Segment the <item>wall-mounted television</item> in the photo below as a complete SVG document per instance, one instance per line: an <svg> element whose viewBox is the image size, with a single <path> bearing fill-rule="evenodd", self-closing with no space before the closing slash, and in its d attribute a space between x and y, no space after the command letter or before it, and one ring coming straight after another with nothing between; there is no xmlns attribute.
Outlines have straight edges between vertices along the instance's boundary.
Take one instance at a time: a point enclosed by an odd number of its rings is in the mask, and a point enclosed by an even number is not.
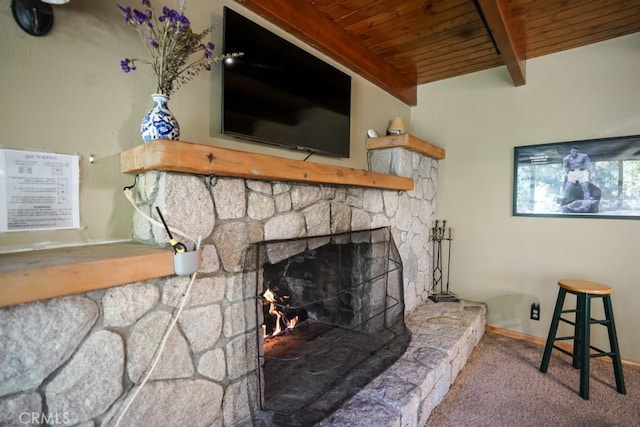
<svg viewBox="0 0 640 427"><path fill-rule="evenodd" d="M329 156L345 158L349 157L350 133L351 77L309 53L255 23L229 8L224 7L224 53L243 52L243 56L224 63L222 77L222 133L251 140Z"/></svg>

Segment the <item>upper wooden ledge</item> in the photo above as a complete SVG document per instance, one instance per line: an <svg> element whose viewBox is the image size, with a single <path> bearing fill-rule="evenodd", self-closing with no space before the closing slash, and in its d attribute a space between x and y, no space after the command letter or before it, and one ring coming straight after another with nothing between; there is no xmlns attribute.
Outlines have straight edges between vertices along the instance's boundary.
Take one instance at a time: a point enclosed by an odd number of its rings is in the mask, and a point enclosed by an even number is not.
<svg viewBox="0 0 640 427"><path fill-rule="evenodd" d="M409 134L402 134L400 135L393 135L367 139L366 148L369 150L400 147L423 154L434 159L441 160L445 158L445 150L437 146L426 141L421 140Z"/></svg>
<svg viewBox="0 0 640 427"><path fill-rule="evenodd" d="M160 248L129 242L122 242L0 254L0 307L96 290L174 274L172 249Z"/></svg>
<svg viewBox="0 0 640 427"><path fill-rule="evenodd" d="M321 184L345 185L398 190L412 190L414 186L413 179L404 177L388 175L362 170L321 164L233 150L213 146L180 141L156 140L149 143L140 145L121 153L121 171L128 173L138 173L152 170L198 174L237 177L260 180L288 181Z"/></svg>

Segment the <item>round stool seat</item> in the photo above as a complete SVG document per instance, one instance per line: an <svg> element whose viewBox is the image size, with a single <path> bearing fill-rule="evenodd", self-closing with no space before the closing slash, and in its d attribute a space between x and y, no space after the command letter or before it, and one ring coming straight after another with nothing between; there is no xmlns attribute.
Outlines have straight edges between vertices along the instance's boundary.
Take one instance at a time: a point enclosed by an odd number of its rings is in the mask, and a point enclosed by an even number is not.
<svg viewBox="0 0 640 427"><path fill-rule="evenodd" d="M562 279L558 281L558 285L562 288L570 292L579 293L589 294L594 295L610 295L613 291L612 287L595 282L577 279Z"/></svg>

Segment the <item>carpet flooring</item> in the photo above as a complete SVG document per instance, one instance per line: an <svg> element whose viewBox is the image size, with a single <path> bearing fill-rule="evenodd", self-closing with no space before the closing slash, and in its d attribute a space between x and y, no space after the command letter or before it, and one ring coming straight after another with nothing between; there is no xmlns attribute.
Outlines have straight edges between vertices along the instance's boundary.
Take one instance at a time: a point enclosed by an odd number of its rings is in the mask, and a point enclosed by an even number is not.
<svg viewBox="0 0 640 427"><path fill-rule="evenodd" d="M542 345L491 333L486 333L440 405L434 409L425 427L479 427L483 426L534 427L548 426L593 427L631 427L640 426L640 370L624 366L623 371L627 394L619 394L616 390L612 363L603 360L591 359L590 392L589 401L579 397L579 371L571 367L571 358L558 351L553 351L547 374L540 373L539 368L544 349Z"/></svg>

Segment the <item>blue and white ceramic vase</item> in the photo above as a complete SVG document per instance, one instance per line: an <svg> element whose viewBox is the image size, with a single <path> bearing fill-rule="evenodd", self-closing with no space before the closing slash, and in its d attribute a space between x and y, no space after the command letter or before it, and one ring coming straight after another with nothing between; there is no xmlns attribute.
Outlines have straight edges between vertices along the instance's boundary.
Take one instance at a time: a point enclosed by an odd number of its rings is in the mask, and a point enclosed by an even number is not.
<svg viewBox="0 0 640 427"><path fill-rule="evenodd" d="M141 135L144 142L147 143L153 140L157 139L178 140L180 135L180 129L177 121L169 109L168 106L169 97L163 94L152 94L153 106L149 112L143 118L141 126Z"/></svg>

